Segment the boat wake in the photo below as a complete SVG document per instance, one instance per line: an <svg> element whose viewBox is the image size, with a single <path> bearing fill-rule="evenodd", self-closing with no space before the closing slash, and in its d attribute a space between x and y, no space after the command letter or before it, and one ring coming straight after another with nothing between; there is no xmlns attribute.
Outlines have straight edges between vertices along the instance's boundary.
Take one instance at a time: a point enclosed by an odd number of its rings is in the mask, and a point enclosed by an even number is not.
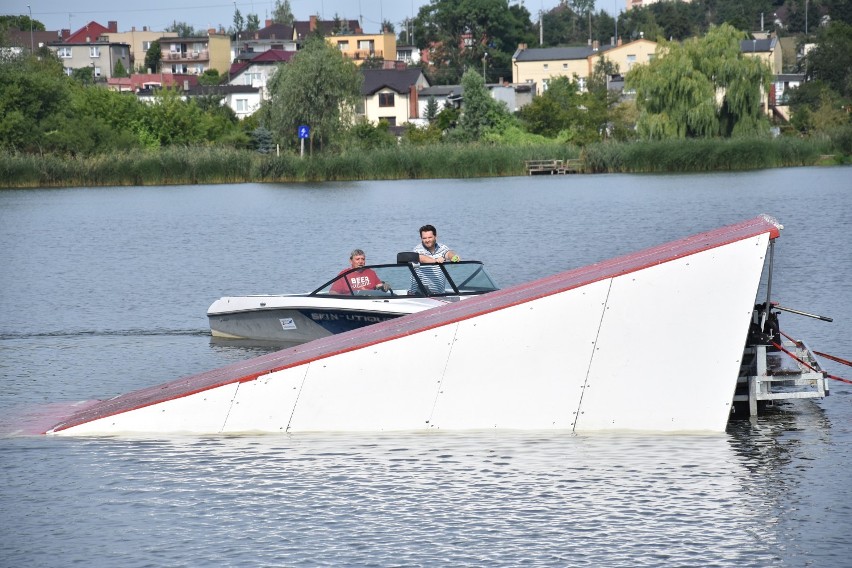
<svg viewBox="0 0 852 568"><path fill-rule="evenodd" d="M209 329L125 329L123 330L63 330L43 332L6 333L0 333L0 341L7 340L19 340L47 338L105 337L171 336L187 336L210 337Z"/></svg>

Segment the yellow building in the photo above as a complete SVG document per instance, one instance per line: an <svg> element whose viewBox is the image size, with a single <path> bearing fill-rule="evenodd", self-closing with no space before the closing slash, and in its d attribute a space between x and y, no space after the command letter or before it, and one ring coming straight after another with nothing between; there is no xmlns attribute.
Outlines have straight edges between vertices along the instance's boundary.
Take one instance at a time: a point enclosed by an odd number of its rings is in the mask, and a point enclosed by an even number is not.
<svg viewBox="0 0 852 568"><path fill-rule="evenodd" d="M130 60L133 71L144 66L146 54L152 43L164 37L169 38L174 38L178 36L177 32L163 32L150 30L144 26L141 31L132 26L132 31L112 33L113 32L103 34L109 42L116 43L124 43L130 45Z"/></svg>
<svg viewBox="0 0 852 568"><path fill-rule="evenodd" d="M596 63L603 57L616 64L621 74L625 73L635 65L647 63L654 55L657 44L649 40L641 39L636 41L615 46L599 46L596 41L590 46L528 49L522 44L513 56L513 83L536 83L536 94L540 95L545 91L551 79L563 76L575 78L583 89Z"/></svg>
<svg viewBox="0 0 852 568"><path fill-rule="evenodd" d="M220 75L226 75L230 67L230 60L231 40L229 35L215 33L215 30L208 30L208 36L165 38L159 38L161 53L161 71L165 73L202 75L207 69L216 69Z"/></svg>
<svg viewBox="0 0 852 568"><path fill-rule="evenodd" d="M783 73L782 49L780 43L776 37L772 37L765 39L754 39L742 40L740 43L740 49L742 54L747 57L753 57L759 59L768 65L774 76Z"/></svg>
<svg viewBox="0 0 852 568"><path fill-rule="evenodd" d="M327 36L326 40L342 52L346 56L359 65L367 58L373 57L390 61L396 60L397 51L396 38L393 33L369 34L358 33L356 34L343 34Z"/></svg>

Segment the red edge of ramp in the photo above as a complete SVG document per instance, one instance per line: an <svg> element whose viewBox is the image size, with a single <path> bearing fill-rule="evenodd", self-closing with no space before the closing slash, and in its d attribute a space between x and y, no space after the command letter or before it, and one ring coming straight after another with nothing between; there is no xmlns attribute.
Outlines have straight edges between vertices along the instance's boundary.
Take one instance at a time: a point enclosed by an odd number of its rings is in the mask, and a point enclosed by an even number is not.
<svg viewBox="0 0 852 568"><path fill-rule="evenodd" d="M354 331L332 336L156 386L143 389L98 402L74 413L46 432L59 431L81 424L237 382L247 382L270 373L357 349L461 321L610 278L629 273L766 233L773 239L780 236L781 225L767 214L752 219L558 274L472 298L373 325Z"/></svg>

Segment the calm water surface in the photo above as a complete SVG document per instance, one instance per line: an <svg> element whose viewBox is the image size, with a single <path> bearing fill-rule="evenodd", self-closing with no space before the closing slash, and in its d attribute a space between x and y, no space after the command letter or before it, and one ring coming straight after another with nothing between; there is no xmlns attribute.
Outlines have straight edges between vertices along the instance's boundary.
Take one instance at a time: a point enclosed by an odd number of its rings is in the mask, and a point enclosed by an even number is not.
<svg viewBox="0 0 852 568"><path fill-rule="evenodd" d="M365 248L371 262L388 262L417 243L420 224L435 223L441 239L467 258L483 259L500 286L512 285L765 213L775 215L786 227L778 241L773 296L784 305L833 317L831 324L783 313L782 329L807 339L814 349L852 358L852 168L804 168L733 174L653 176L610 175L467 180L0 191L0 520L0 566L283 566L287 565L850 566L852 515L852 386L834 382L829 399L785 404L756 420L734 420L725 435L572 435L548 432L409 433L66 439L13 435L22 414L50 413L52 404L111 396L210 369L265 352L261 347L211 345L205 313L213 299L228 294L309 291L347 265L350 248ZM829 372L852 379L850 368L826 363Z"/></svg>

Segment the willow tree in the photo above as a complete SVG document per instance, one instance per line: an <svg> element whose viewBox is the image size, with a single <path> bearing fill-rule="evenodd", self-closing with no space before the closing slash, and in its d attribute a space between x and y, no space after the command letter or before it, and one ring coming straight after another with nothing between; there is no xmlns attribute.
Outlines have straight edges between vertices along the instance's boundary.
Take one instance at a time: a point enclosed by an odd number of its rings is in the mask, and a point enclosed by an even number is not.
<svg viewBox="0 0 852 568"><path fill-rule="evenodd" d="M724 23L723 26L712 27L703 38L693 38L681 43L664 41L658 46L655 58L646 65L635 66L626 76L626 87L636 90L636 105L640 112L637 127L640 135L651 139L750 135L765 132L768 127L768 120L763 114L761 95L768 91L772 78L770 68L758 58L743 56L739 42L745 38L745 34Z"/></svg>
<svg viewBox="0 0 852 568"><path fill-rule="evenodd" d="M296 142L298 126L310 126L310 149L317 140L321 147L332 140L352 123L354 109L360 98L363 77L354 63L318 35L312 35L288 63L280 65L268 85L270 99L264 105L264 123L280 140Z"/></svg>

